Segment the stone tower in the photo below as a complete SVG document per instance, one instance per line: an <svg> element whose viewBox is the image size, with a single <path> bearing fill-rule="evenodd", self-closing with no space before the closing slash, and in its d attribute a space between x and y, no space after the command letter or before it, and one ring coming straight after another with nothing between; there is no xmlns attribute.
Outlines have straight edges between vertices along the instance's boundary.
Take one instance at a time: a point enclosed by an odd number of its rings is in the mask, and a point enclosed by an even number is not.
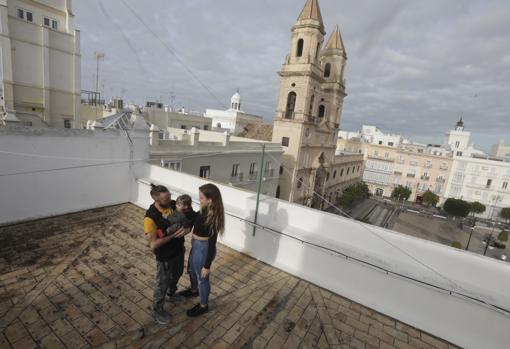
<svg viewBox="0 0 510 349"><path fill-rule="evenodd" d="M313 192L323 193L328 168L334 159L343 101L345 96L344 71L347 58L340 32L337 25L323 48L325 30L318 0L308 0L291 31L291 49L280 72L280 89L273 131L273 142L281 143L284 148L280 173L280 198L305 205L316 207L318 197L314 197Z"/></svg>

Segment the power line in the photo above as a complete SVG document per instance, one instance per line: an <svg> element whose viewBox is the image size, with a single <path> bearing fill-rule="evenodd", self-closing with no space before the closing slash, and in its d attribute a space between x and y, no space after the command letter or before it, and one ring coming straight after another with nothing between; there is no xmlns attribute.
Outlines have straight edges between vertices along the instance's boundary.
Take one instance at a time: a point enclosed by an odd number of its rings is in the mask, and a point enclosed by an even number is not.
<svg viewBox="0 0 510 349"><path fill-rule="evenodd" d="M155 39L159 41L167 50L170 53L175 57L177 62L199 83L199 85L205 89L223 108L226 108L219 98L212 92L206 84L202 82L200 78L194 73L192 69L187 66L183 59L180 58L176 51L172 46L161 39L155 31L150 28L131 6L124 0L120 0L147 30L153 35Z"/></svg>
<svg viewBox="0 0 510 349"><path fill-rule="evenodd" d="M317 192L312 188L313 195L316 195L334 208L340 213L354 222L366 230L371 234L375 236L394 248L401 252L419 264L431 271L445 280L450 283L453 288L461 289L454 281L453 281L440 273L433 268L429 266L401 248L390 242L378 234L366 225L358 221L338 207L329 201ZM281 165L280 161L270 154L267 155L272 158L278 163L279 163L283 170L292 175L292 171ZM307 189L311 188L302 181L298 179L298 181L304 185Z"/></svg>
<svg viewBox="0 0 510 349"><path fill-rule="evenodd" d="M113 165L119 164L139 162L146 162L146 159L135 159L133 160L127 160L123 161L111 162L96 164L82 165L66 167L47 169L34 170L17 172L9 173L0 173L0 177L5 177L10 176L30 174L49 172L54 172L58 171L75 169L84 168L97 167Z"/></svg>

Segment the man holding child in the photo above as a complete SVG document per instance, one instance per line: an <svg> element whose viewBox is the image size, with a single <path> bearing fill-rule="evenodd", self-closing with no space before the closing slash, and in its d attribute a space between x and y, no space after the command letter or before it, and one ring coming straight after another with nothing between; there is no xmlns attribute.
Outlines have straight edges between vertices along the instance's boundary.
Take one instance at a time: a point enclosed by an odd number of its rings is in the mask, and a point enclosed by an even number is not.
<svg viewBox="0 0 510 349"><path fill-rule="evenodd" d="M159 185L151 185L151 195L155 202L147 209L144 221L144 231L149 242L149 245L156 257L156 281L154 290L153 307L153 314L155 321L161 324L167 324L170 320L170 316L164 309L165 296L173 300L179 297L176 294L178 280L183 275L185 250L184 243L184 236L190 232L194 213L191 207L191 198L186 195L179 197L176 202L171 200L171 195L166 187Z"/></svg>

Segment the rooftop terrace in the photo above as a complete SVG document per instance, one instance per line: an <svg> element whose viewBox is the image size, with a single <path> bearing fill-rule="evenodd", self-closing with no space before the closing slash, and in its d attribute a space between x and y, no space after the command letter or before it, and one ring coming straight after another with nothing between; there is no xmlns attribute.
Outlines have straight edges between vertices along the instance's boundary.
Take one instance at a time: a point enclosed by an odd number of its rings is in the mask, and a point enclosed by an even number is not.
<svg viewBox="0 0 510 349"><path fill-rule="evenodd" d="M246 346L276 348L321 347L388 348L392 346L410 348L452 348L453 346L426 333L314 285L220 244L218 257L214 263L211 311L204 318L188 319L184 312L195 300L186 303L165 305L174 318L168 326L156 325L150 315L155 268L154 257L147 247L142 231L143 209L131 204L124 204L1 227L0 274L0 348L65 348L77 349L102 345L106 348L129 347L237 348ZM188 280L182 277L180 287L186 287Z"/></svg>
<svg viewBox="0 0 510 349"><path fill-rule="evenodd" d="M226 207L226 232L221 238L220 253L213 267L213 300L211 311L206 317L190 320L183 314L189 303L168 308L175 316L168 327L154 326L149 311L154 273L154 260L145 243L142 231L142 210L150 205L149 182L161 183L169 187L174 195L188 193L197 201L197 188L207 181L201 178L149 165L149 131L145 123L134 120L134 130L75 130L0 128L0 257L0 347L57 347L62 344L74 349L104 343L107 347L188 347L217 345L239 347L251 343L253 347L356 347L447 348L447 341L468 348L506 348L510 342L510 268L506 263L279 200L262 195L255 225L256 194L218 183Z"/></svg>

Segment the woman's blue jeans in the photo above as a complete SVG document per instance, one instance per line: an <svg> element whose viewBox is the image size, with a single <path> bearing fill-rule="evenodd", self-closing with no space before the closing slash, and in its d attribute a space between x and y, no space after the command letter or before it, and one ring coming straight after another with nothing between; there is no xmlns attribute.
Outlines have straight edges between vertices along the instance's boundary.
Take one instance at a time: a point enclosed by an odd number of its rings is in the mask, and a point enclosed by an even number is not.
<svg viewBox="0 0 510 349"><path fill-rule="evenodd" d="M200 240L192 239L192 247L191 254L189 258L190 269L191 289L198 289L200 297L200 303L203 305L207 305L211 287L210 285L209 276L204 279L201 275L202 268L204 267L207 257L209 241L207 240Z"/></svg>

